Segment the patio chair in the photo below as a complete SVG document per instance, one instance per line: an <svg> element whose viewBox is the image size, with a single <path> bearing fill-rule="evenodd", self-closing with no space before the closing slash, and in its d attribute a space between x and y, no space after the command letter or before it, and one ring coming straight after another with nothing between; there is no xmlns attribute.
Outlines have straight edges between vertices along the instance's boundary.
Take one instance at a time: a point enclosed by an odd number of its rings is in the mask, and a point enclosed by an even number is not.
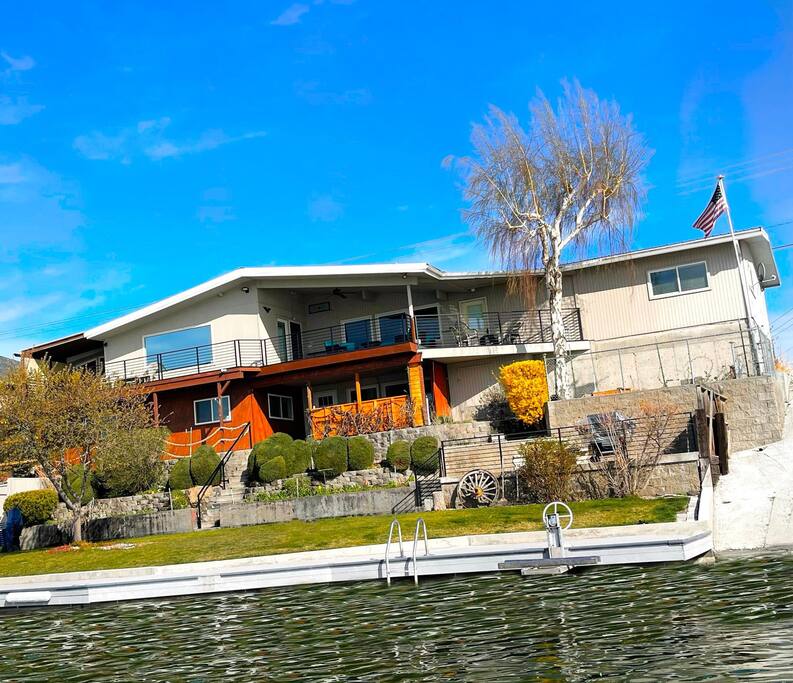
<svg viewBox="0 0 793 683"><path fill-rule="evenodd" d="M631 434L636 424L619 411L613 411L609 413L593 414L589 415L584 419L586 428L591 436L590 446L592 453L592 461L599 461L605 456L614 454L619 443L615 443L615 439L621 441ZM615 438L614 431L609 425L620 425Z"/></svg>
<svg viewBox="0 0 793 683"><path fill-rule="evenodd" d="M472 328L462 321L457 325L450 326L449 331L454 337L456 345L460 347L465 346L476 346L479 342L480 332L477 330Z"/></svg>

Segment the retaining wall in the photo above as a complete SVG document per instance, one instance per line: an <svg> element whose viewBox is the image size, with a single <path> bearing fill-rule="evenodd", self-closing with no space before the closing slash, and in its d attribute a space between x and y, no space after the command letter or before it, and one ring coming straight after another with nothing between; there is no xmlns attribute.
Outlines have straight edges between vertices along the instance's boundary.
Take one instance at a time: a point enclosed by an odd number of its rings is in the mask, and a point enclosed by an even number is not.
<svg viewBox="0 0 793 683"><path fill-rule="evenodd" d="M493 431L488 421L472 421L468 422L442 423L418 427L414 427L362 435L374 443L376 460L381 460L385 458L389 444L399 440L413 441L420 436L434 436L439 441L468 438L486 435Z"/></svg>
<svg viewBox="0 0 793 683"><path fill-rule="evenodd" d="M377 515L390 514L393 508L407 497L413 495L411 486L402 488L386 489L351 493L315 496L266 503L262 502L241 503L223 506L218 510L220 527L232 527L290 521L297 519L305 521L336 517Z"/></svg>
<svg viewBox="0 0 793 683"><path fill-rule="evenodd" d="M87 519L98 519L134 515L142 515L170 511L171 507L170 494L166 491L155 493L140 494L133 496L92 500L85 508L84 513ZM59 503L53 517L56 522L66 524L71 518L71 514L63 503Z"/></svg>
<svg viewBox="0 0 793 683"><path fill-rule="evenodd" d="M786 375L774 375L712 382L708 384L726 397L725 417L730 429L730 451L745 450L777 441L782 438L784 422ZM619 410L630 417L640 415L640 403L644 401L652 402L673 403L682 412L694 412L697 407L697 388L693 385L683 385L604 396L592 396L567 400L550 401L547 405L547 425L552 429L574 425L588 415Z"/></svg>

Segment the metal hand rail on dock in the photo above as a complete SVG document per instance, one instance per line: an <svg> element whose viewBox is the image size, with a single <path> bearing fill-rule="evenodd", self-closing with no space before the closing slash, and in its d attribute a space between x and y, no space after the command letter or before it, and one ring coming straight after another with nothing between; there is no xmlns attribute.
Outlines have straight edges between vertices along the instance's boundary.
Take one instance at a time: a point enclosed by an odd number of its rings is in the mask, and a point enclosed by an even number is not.
<svg viewBox="0 0 793 683"><path fill-rule="evenodd" d="M401 527L401 525L396 518L391 523L385 553L385 569L387 585L391 585L390 562L390 550L394 529L396 528L398 532L398 537L400 553L400 558L404 558L403 541Z"/></svg>
<svg viewBox="0 0 793 683"><path fill-rule="evenodd" d="M414 540L412 553L413 575L415 585L418 585L417 551L419 538L419 530L421 527L423 531L424 549L424 557L429 556L427 531L426 524L423 518L419 518L417 521L414 534Z"/></svg>

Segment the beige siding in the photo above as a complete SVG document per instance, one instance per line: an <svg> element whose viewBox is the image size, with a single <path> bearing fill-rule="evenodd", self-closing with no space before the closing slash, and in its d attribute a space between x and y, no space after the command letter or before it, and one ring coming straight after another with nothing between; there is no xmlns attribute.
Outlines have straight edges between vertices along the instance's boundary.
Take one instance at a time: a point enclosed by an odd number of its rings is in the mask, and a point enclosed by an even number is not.
<svg viewBox="0 0 793 683"><path fill-rule="evenodd" d="M470 362L454 363L447 366L448 370L452 416L456 420L465 420L476 419L479 406L488 390L498 384L499 369L503 366L515 361L528 359L529 356L502 356L496 359L490 359Z"/></svg>
<svg viewBox="0 0 793 683"><path fill-rule="evenodd" d="M717 245L714 249L683 252L577 271L572 274L582 317L582 324L585 339L604 340L678 328L738 319L744 317L741 289L732 245ZM647 282L649 271L706 260L709 276L709 290L651 300Z"/></svg>

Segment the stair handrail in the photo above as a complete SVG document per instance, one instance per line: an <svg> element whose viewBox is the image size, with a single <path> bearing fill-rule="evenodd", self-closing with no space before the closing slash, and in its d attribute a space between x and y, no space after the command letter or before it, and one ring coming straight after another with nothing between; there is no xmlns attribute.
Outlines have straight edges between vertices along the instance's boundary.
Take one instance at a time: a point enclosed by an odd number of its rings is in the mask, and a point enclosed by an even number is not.
<svg viewBox="0 0 793 683"><path fill-rule="evenodd" d="M390 549L394 530L396 527L398 534L398 538L400 553L400 558L404 557L403 541L402 534L401 525L398 519L394 518L391 523L389 530L389 534L385 551L385 569L387 585L391 585L390 562Z"/></svg>
<svg viewBox="0 0 793 683"><path fill-rule="evenodd" d="M417 553L419 537L419 530L421 527L423 531L424 551L424 557L429 556L427 530L425 521L423 517L419 517L416 524L414 535L414 539L412 553L413 575L415 585L418 585Z"/></svg>
<svg viewBox="0 0 793 683"><path fill-rule="evenodd" d="M201 503L208 490L213 487L212 482L217 473L221 471L221 487L225 489L225 466L233 454L235 448L244 435L245 436L250 428L250 422L247 422L240 433L222 457L220 461L198 493L196 504L197 504L197 527L201 530L202 524Z"/></svg>

